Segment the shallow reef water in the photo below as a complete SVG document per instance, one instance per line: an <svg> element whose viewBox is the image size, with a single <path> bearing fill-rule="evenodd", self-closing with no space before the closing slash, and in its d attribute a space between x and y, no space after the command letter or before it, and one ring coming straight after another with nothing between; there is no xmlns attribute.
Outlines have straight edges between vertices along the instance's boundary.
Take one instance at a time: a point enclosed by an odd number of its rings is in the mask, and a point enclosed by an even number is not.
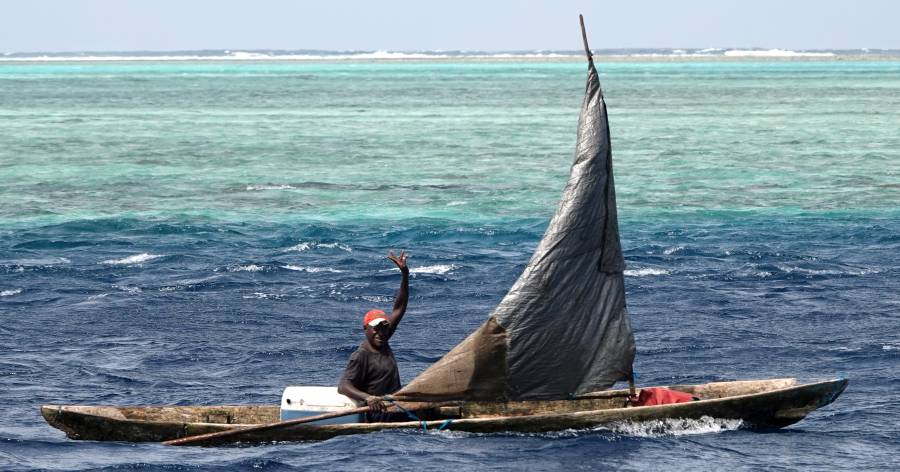
<svg viewBox="0 0 900 472"><path fill-rule="evenodd" d="M622 424L541 434L478 434L408 430L336 438L325 442L207 449L73 441L43 422L41 404L276 404L285 385L333 385L360 339L359 320L366 309L390 307L400 275L384 257L393 248L411 252L412 280L409 313L391 342L406 383L482 323L522 270L543 233L568 175L586 67L579 61L286 62L0 63L0 403L0 470L343 470L453 468L464 470L758 470L886 470L900 468L900 409L894 400L900 371L900 112L900 63L888 61L619 62L598 65L609 108L628 301L638 349L635 367L641 386L780 377L851 379L849 387L835 403L780 431L751 431L739 423L714 419Z"/></svg>

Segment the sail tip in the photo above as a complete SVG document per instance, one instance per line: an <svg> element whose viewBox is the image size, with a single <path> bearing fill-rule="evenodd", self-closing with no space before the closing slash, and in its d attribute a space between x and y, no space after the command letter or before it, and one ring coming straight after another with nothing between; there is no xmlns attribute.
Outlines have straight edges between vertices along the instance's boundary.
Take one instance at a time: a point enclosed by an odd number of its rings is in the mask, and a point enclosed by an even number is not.
<svg viewBox="0 0 900 472"><path fill-rule="evenodd" d="M579 19L580 27L582 35L583 43L588 61L592 63L592 54L588 44L585 26L584 23L583 15L579 13Z"/></svg>

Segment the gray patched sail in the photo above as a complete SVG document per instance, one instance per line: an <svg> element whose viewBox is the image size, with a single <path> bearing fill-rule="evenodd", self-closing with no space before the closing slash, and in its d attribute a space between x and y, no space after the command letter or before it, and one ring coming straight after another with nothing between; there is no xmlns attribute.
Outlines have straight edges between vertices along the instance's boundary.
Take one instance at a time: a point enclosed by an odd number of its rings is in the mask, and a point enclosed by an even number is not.
<svg viewBox="0 0 900 472"><path fill-rule="evenodd" d="M556 212L526 269L485 323L467 338L395 395L399 398L493 400L561 399L607 388L616 382L630 377L635 350L634 340L626 307L623 281L624 261L619 238L607 112L594 62L589 60L589 74L579 122L575 161Z"/></svg>

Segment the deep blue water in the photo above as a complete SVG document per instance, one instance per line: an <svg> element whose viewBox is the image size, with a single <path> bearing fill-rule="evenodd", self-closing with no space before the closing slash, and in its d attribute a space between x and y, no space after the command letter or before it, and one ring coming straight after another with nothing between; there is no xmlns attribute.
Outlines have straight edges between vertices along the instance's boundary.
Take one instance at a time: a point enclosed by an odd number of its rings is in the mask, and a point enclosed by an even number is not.
<svg viewBox="0 0 900 472"><path fill-rule="evenodd" d="M600 66L610 111L628 302L638 349L635 367L640 385L783 377L814 379L848 376L851 385L836 402L783 431L755 432L722 420L644 424L530 435L395 431L309 443L209 449L72 441L42 421L41 404L276 404L285 385L333 385L360 339L359 321L368 308L389 308L400 276L385 257L389 250L408 249L412 271L410 309L392 343L406 383L482 323L523 269L550 218L571 161L585 66L573 62L221 63L0 64L0 405L0 470L368 470L376 469L543 470L887 470L900 468L900 409L896 402L900 369L900 95L898 62L622 63Z"/></svg>
<svg viewBox="0 0 900 472"><path fill-rule="evenodd" d="M4 286L24 287L20 293L3 297L0 370L7 413L0 422L3 470L58 469L190 470L200 466L223 470L262 469L430 468L434 466L485 469L708 468L839 469L896 467L900 410L893 400L900 347L897 311L898 268L894 262L900 241L897 219L846 215L774 217L722 214L675 222L623 218L621 225L629 270L627 289L639 350L636 365L640 385L791 376L806 378L849 376L852 384L837 402L787 430L762 433L742 430L731 424L639 425L617 430L573 431L534 435L481 435L406 431L340 438L324 442L215 450L70 441L44 423L37 410L44 403L101 404L220 404L277 402L283 385L334 383L359 340L358 319L368 307L388 307L400 276L383 257L388 248L411 248L414 272L409 313L392 342L406 382L484 320L526 263L546 221L516 220L500 226L478 226L430 220L393 222L384 226L311 224L279 225L114 219L49 226L0 235ZM138 263L122 263L123 258L143 253L160 256Z"/></svg>

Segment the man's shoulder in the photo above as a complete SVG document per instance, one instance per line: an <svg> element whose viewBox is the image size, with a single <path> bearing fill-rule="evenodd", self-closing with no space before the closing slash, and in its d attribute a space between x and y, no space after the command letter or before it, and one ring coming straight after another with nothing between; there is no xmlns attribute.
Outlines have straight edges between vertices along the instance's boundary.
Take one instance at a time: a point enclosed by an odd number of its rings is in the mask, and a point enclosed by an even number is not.
<svg viewBox="0 0 900 472"><path fill-rule="evenodd" d="M358 360L358 359L366 357L368 352L361 344L350 356L350 360Z"/></svg>

